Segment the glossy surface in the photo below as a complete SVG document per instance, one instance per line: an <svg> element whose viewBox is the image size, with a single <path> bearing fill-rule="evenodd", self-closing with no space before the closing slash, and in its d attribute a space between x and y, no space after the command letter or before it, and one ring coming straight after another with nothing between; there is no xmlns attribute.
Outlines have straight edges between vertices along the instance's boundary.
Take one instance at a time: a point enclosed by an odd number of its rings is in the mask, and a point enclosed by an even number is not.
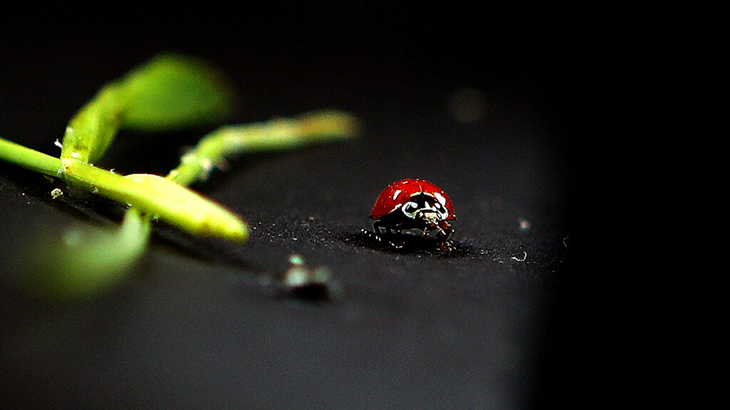
<svg viewBox="0 0 730 410"><path fill-rule="evenodd" d="M376 200L371 212L371 218L378 219L388 214L404 205L412 197L419 194L427 194L432 196L437 199L443 198L442 204L448 211L448 216L443 220L454 220L453 205L448 195L440 188L431 182L419 179L404 179L392 183L383 190Z"/></svg>

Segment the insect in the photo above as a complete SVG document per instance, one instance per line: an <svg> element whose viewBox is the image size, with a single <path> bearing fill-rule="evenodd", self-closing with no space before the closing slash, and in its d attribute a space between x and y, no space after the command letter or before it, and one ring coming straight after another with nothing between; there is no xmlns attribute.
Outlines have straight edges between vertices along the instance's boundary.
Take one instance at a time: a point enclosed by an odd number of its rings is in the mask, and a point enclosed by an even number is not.
<svg viewBox="0 0 730 410"><path fill-rule="evenodd" d="M438 248L449 252L453 247L449 239L453 232L450 221L456 220L451 200L443 190L432 183L421 179L403 179L390 184L378 196L372 209L370 217L374 219L373 226L374 232L363 231L381 241L386 237L391 245L399 249L405 245L405 234L415 234L427 237L435 231ZM393 241L399 236L399 242Z"/></svg>

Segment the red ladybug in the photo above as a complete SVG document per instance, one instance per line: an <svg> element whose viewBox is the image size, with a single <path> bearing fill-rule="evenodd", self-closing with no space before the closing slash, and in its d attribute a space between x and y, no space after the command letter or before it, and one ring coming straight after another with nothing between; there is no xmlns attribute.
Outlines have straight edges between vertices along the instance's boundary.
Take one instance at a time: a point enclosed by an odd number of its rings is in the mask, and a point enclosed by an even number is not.
<svg viewBox="0 0 730 410"><path fill-rule="evenodd" d="M416 179L404 179L392 183L381 192L376 201L371 212L371 218L376 220L373 223L374 236L381 241L384 235L399 235L406 232L419 233L425 237L433 232L437 232L437 243L442 250L453 250L451 244L448 240L453 232L450 221L456 220L451 200L444 191L432 183L424 180ZM390 241L391 245L397 248L402 248L406 241L397 244Z"/></svg>

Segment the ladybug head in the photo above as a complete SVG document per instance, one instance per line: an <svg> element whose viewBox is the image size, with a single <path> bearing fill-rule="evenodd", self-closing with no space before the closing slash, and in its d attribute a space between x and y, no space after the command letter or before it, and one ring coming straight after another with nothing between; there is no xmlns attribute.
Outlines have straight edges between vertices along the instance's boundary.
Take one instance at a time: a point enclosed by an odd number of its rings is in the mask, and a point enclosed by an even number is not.
<svg viewBox="0 0 730 410"><path fill-rule="evenodd" d="M442 195L437 192L432 194L428 193L423 193L412 196L400 209L406 217L416 220L423 220L433 224L439 221L446 220L449 216L449 211L446 206L447 199Z"/></svg>

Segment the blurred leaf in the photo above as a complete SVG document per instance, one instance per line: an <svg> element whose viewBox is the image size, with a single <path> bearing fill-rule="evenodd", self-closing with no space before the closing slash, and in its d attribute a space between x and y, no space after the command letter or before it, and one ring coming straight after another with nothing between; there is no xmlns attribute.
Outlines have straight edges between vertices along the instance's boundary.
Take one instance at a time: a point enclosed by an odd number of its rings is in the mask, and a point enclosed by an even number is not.
<svg viewBox="0 0 730 410"><path fill-rule="evenodd" d="M122 128L129 129L151 131L166 131L213 124L225 119L232 113L234 96L231 88L222 73L201 60L170 54L166 54L154 58L146 64L132 71L122 80L127 103L122 116Z"/></svg>
<svg viewBox="0 0 730 410"><path fill-rule="evenodd" d="M120 128L143 131L172 131L215 124L229 116L233 108L234 95L222 73L202 61L173 54L164 54L156 57L132 71L121 79L105 85L69 122L63 139L61 158L93 163L100 159L113 140Z"/></svg>
<svg viewBox="0 0 730 410"><path fill-rule="evenodd" d="M66 229L59 235L58 231L50 232L41 232L24 247L16 252L16 264L20 267L18 281L21 288L40 299L50 302L70 302L86 300L112 288L124 281L143 253L147 245L151 227L148 220L138 212L129 211L122 226L111 228L82 226Z"/></svg>

